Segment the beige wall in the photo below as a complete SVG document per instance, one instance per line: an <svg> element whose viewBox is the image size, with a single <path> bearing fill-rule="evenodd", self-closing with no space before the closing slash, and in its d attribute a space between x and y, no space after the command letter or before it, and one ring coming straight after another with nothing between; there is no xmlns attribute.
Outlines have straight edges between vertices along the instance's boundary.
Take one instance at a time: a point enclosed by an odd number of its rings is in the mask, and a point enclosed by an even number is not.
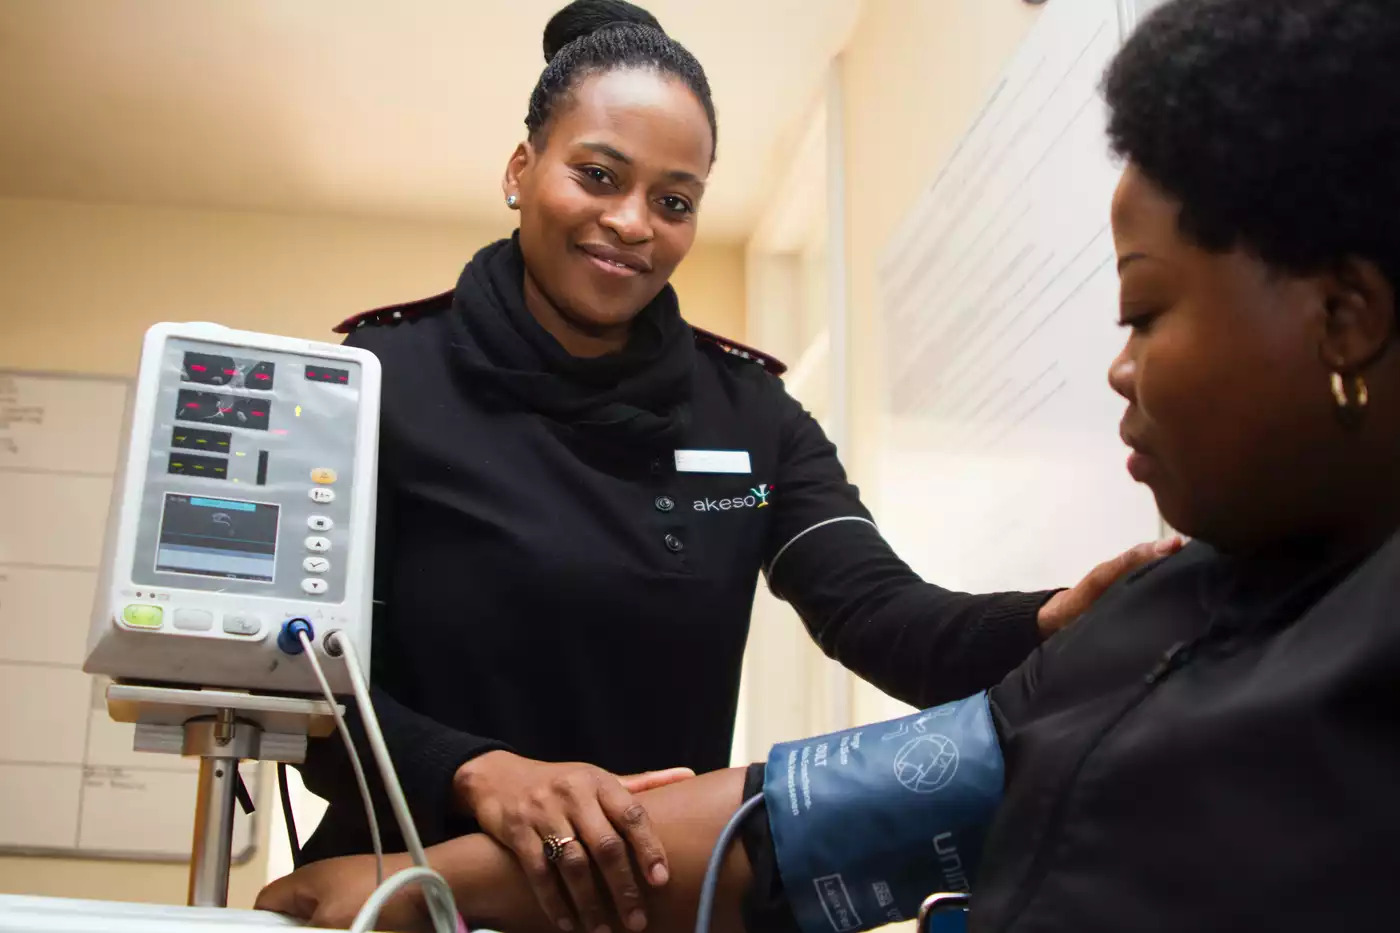
<svg viewBox="0 0 1400 933"><path fill-rule="evenodd" d="M331 339L330 328L346 315L375 306L421 297L452 287L464 261L478 245L509 231L510 215L503 211L500 225L470 227L224 212L170 210L0 199L0 366L121 374L134 372L141 332L158 320L202 320L308 338ZM675 276L687 316L698 325L743 335L744 301L741 247L697 247Z"/></svg>
<svg viewBox="0 0 1400 933"><path fill-rule="evenodd" d="M880 326L877 262L894 230L924 186L929 184L984 101L1003 67L1037 16L1038 8L1009 0L865 0L865 13L842 59L845 103L847 247L850 308L850 409L851 445L844 459L878 516L890 503L881 503L872 481L874 458L879 456L884 386L881 379L884 336ZM898 715L902 708L863 683L858 687L853 714L857 722Z"/></svg>
<svg viewBox="0 0 1400 933"><path fill-rule="evenodd" d="M186 865L134 862L46 858L0 857L0 893L152 903L181 904L186 903L188 874ZM267 846L260 844L253 858L245 864L232 868L230 879L229 906L250 907L267 877ZM273 810L278 806L275 788L275 771L269 765L256 802L264 836Z"/></svg>
<svg viewBox="0 0 1400 933"><path fill-rule="evenodd" d="M696 246L673 276L673 283L679 296L684 317L693 324L742 342L746 333L746 290L744 270L744 249L741 244Z"/></svg>
<svg viewBox="0 0 1400 933"><path fill-rule="evenodd" d="M428 295L452 287L464 261L479 244L509 231L510 215L502 211L501 224L493 228L8 200L0 199L0 367L110 374L134 374L143 328L158 320L206 320L252 329L327 340L334 323L359 310ZM186 874L184 866L71 860L0 858L0 892L184 903ZM675 277L686 315L696 323L742 339L745 319L742 246L698 246ZM234 870L230 903L249 906L266 875L266 847L254 863ZM270 819L276 797L263 794L262 813Z"/></svg>

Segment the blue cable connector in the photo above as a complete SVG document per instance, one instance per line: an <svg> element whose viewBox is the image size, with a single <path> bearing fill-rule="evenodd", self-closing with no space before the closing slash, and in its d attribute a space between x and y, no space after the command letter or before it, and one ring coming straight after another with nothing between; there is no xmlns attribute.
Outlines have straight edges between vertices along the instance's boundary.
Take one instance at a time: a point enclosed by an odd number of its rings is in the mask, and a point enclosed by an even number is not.
<svg viewBox="0 0 1400 933"><path fill-rule="evenodd" d="M280 650L289 655L300 655L304 649L299 637L300 633L304 632L309 640L315 640L314 631L310 622L304 618L294 618L284 623L277 639L277 644Z"/></svg>

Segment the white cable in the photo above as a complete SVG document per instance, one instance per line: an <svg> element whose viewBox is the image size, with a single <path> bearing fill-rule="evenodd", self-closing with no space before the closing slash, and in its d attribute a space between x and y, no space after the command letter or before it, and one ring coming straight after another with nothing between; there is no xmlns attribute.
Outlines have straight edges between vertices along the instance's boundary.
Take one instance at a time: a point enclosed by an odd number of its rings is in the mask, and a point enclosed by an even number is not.
<svg viewBox="0 0 1400 933"><path fill-rule="evenodd" d="M364 771L350 733L341 713L338 702L332 691L307 634L303 630L297 634L304 650L304 655L310 662L318 682L331 708L336 725L346 748L362 798L368 820L376 862L376 884L384 883L383 854L381 836L372 800Z"/></svg>
<svg viewBox="0 0 1400 933"><path fill-rule="evenodd" d="M435 894L439 897L444 897L450 902L453 897L450 887L438 873L429 868L415 866L398 872L376 889L357 914L348 933L370 933L375 929L380 913L387 901L406 885L417 882L424 886L426 895ZM435 900L430 895L427 899L430 906ZM448 933L456 933L455 918L454 925Z"/></svg>
<svg viewBox="0 0 1400 933"><path fill-rule="evenodd" d="M416 866L430 873L442 883L427 886L424 893L436 930L440 933L456 933L458 915L450 887L430 867L375 713L369 689L353 641L337 631L331 631L322 641L333 655L338 649L343 655L366 735L378 766L395 816L409 852Z"/></svg>

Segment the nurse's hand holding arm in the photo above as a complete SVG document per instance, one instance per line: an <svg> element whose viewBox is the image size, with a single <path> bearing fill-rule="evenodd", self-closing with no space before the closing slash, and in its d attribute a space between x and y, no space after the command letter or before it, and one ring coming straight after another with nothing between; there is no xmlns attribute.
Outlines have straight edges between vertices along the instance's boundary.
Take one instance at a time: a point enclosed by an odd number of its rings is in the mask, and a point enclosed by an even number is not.
<svg viewBox="0 0 1400 933"><path fill-rule="evenodd" d="M641 802L633 794L694 776L689 769L677 769L621 778L595 766L577 763L545 763L500 750L479 755L460 767L454 780L454 796L460 809L473 815L486 833L513 852L544 913L563 931L574 930L574 908L589 932L606 929L615 911L629 930L640 931L646 927L646 916L633 858L647 884L658 887L669 881L667 854ZM597 866L613 902L604 904L592 868Z"/></svg>
<svg viewBox="0 0 1400 933"><path fill-rule="evenodd" d="M635 925L645 904L628 855L629 845L653 886L657 866L669 868L667 854L634 795L693 777L693 771L681 767L621 777L588 765L545 763L524 758L501 748L500 743L448 729L402 705L376 686L373 701L413 814L427 825L441 827L453 823L452 811L474 823L518 861L542 911L562 931L574 927L574 905L587 933L604 924L603 917L621 917ZM319 743L300 769L308 789L352 814L359 798L346 798L343 783L334 779L346 767L341 744ZM375 793L376 809L388 849L403 848L384 794ZM551 864L544 859L544 836L553 833L562 839L577 835L579 840L561 847L561 860ZM358 713L352 709L347 716L352 733L364 742ZM322 878L321 862L300 869ZM601 877L596 880L588 862L597 863ZM362 845L352 838L352 847L368 849L367 835ZM455 758L466 763L442 769ZM356 864L352 858L332 864Z"/></svg>
<svg viewBox="0 0 1400 933"><path fill-rule="evenodd" d="M745 782L745 769L729 769L638 794L655 821L649 831L667 850L673 882L646 895L651 933L693 929L701 882L713 845L741 799ZM534 885L516 855L483 833L454 839L427 849L429 863L452 885L458 908L472 926L521 933L552 933L558 921L551 913L539 911L532 893ZM317 862L269 885L259 896L256 907L297 917L315 928L346 929L376 886L374 857L352 856ZM732 845L721 873L713 930L742 932L741 902L753 879L743 844ZM432 927L419 889L409 888L390 899L381 913L375 929L399 931L431 931ZM386 875L410 867L408 855L385 856ZM611 908L602 916L613 917Z"/></svg>

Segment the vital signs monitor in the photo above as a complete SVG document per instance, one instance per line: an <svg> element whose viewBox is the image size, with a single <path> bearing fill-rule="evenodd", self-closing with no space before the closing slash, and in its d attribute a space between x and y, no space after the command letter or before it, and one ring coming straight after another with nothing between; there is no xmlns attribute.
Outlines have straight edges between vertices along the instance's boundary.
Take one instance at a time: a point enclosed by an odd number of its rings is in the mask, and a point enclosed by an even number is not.
<svg viewBox="0 0 1400 933"><path fill-rule="evenodd" d="M297 638L277 644L288 622L302 618L318 636L336 629L355 642L365 666L369 655L380 370L374 355L356 348L234 330L211 324L156 324L145 337L124 465L114 492L102 579L99 585L85 670L125 680L294 692L317 692L311 667L286 650ZM336 691L350 691L343 664L328 666Z"/></svg>

